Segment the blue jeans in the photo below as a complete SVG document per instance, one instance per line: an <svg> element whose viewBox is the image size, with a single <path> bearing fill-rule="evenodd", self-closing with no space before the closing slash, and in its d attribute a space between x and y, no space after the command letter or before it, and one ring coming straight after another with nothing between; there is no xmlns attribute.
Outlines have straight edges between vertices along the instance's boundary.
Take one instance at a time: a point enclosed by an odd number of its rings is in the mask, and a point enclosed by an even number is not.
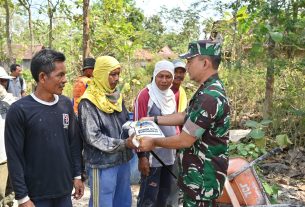
<svg viewBox="0 0 305 207"><path fill-rule="evenodd" d="M69 196L58 197L60 198L45 199L33 201L35 207L72 207L71 195L67 195Z"/></svg>
<svg viewBox="0 0 305 207"><path fill-rule="evenodd" d="M104 169L92 168L88 167L88 171L90 191L91 194L89 202L89 207L131 207L132 199L130 184L130 169L129 162L113 167Z"/></svg>
<svg viewBox="0 0 305 207"><path fill-rule="evenodd" d="M172 183L174 182L174 178L172 176L165 167L151 167L150 170L149 176L146 177L142 176L141 181L140 190L138 198L137 207L163 207L167 206L168 202L168 198L170 194ZM173 169L173 165L171 165L167 167L171 170Z"/></svg>

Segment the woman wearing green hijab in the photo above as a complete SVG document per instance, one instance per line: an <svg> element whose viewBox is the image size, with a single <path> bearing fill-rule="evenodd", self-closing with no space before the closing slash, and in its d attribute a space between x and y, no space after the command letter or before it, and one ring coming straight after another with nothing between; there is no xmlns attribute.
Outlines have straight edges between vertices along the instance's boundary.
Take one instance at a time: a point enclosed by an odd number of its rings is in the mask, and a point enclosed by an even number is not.
<svg viewBox="0 0 305 207"><path fill-rule="evenodd" d="M129 161L132 157L132 151L127 148L126 138L128 138L128 133L123 133L122 126L129 118L128 113L121 96L120 92L116 87L118 83L121 70L120 64L115 58L108 56L103 56L96 59L92 80L81 99L78 110L80 124L84 137L84 158L89 177L89 182L91 194L89 203L89 207L131 207L130 172Z"/></svg>

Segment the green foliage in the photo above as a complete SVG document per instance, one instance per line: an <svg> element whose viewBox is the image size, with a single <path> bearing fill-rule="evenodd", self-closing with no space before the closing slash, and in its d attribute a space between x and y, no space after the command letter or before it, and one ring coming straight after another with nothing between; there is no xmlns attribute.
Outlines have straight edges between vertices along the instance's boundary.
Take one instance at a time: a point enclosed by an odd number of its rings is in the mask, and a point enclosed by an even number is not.
<svg viewBox="0 0 305 207"><path fill-rule="evenodd" d="M148 48L154 51L155 51L159 50L162 46L161 42L161 38L165 30L165 28L162 22L160 17L158 15L154 15L148 18L145 18L144 23L144 27L145 31L143 33L143 44L144 48Z"/></svg>
<svg viewBox="0 0 305 207"><path fill-rule="evenodd" d="M281 134L276 136L276 141L280 147L284 148L291 144L292 144L292 143L288 137L288 135L286 134Z"/></svg>
<svg viewBox="0 0 305 207"><path fill-rule="evenodd" d="M255 159L265 152L265 150L257 146L253 143L244 143L241 142L237 143L232 143L229 145L229 149L230 155L235 156L241 156L243 157Z"/></svg>
<svg viewBox="0 0 305 207"><path fill-rule="evenodd" d="M265 138L265 133L263 129L269 125L272 121L270 120L262 120L261 122L257 122L252 120L248 120L245 124L245 126L250 127L252 129L248 135L250 137L254 139L259 140Z"/></svg>
<svg viewBox="0 0 305 207"><path fill-rule="evenodd" d="M68 82L67 84L66 82L64 89L63 94L68 97L72 98L73 96L72 97L73 89L73 82Z"/></svg>
<svg viewBox="0 0 305 207"><path fill-rule="evenodd" d="M283 34L279 32L270 32L270 35L272 39L276 42L281 42L283 38Z"/></svg>
<svg viewBox="0 0 305 207"><path fill-rule="evenodd" d="M305 85L305 77L301 70L295 70L295 61L290 62L286 60L287 64L275 76L274 97L273 108L274 112L270 120L272 120L268 128L262 127L265 134L267 146L273 146L277 144L276 139L276 135L286 134L294 145L300 146L304 146L305 142L304 138L305 132L305 118L304 114L305 108L305 103L303 100L305 96L305 91L304 87L299 87ZM230 70L221 70L221 78L226 86L227 93L230 98L232 127L234 129L244 127L247 120L257 121L256 122L248 122L248 124L252 123L252 127L255 128L259 124L258 120L262 120L262 110L264 103L264 86L265 70L261 67L261 63L259 63L255 66L242 67L242 72L233 68ZM246 140L242 140L245 144L254 143L254 140L247 138Z"/></svg>
<svg viewBox="0 0 305 207"><path fill-rule="evenodd" d="M279 186L275 184L273 184L271 185L264 181L265 182L262 182L263 187L266 193L270 199L271 203L275 204L277 200L279 192Z"/></svg>
<svg viewBox="0 0 305 207"><path fill-rule="evenodd" d="M263 129L252 129L250 133L249 132L249 136L255 139L261 139L265 137L265 135L264 131L261 130Z"/></svg>
<svg viewBox="0 0 305 207"><path fill-rule="evenodd" d="M91 38L95 41L92 41L92 53L97 56L104 55L110 55L114 56L118 59L122 59L126 58L126 54L133 50L137 47L138 39L140 38L141 32L138 30L141 29L141 24L143 20L143 14L139 10L135 8L132 2L122 0L116 1L106 0L101 3L97 2L94 2L92 7L91 14L94 18L90 18L90 22ZM130 42L133 46L131 48Z"/></svg>
<svg viewBox="0 0 305 207"><path fill-rule="evenodd" d="M27 94L30 94L35 86L36 84L36 83L33 79L31 73L31 71L27 69L25 70L23 70L22 73L22 77L23 77L25 81L27 86L26 91Z"/></svg>

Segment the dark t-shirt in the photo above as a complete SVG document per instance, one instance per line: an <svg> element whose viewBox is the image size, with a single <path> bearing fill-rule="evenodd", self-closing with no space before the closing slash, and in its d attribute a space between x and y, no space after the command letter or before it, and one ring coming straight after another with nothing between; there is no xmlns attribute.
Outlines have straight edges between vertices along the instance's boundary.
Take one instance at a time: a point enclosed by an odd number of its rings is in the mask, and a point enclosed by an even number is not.
<svg viewBox="0 0 305 207"><path fill-rule="evenodd" d="M5 138L8 161L8 165L10 176L17 199L21 199L28 195L33 200L50 198L54 198L71 194L73 178L81 174L81 154L82 144L80 131L73 110L71 102L66 96L58 96L58 102L54 101L52 105L47 105L34 99L32 96L26 96L13 104L8 112L6 119Z"/></svg>

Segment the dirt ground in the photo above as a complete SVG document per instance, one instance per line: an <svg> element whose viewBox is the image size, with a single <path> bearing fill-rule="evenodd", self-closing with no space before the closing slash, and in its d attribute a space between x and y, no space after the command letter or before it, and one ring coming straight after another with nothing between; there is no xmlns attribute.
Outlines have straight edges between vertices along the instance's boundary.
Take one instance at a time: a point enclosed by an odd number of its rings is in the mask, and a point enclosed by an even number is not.
<svg viewBox="0 0 305 207"><path fill-rule="evenodd" d="M299 148L297 149L291 149L283 152L259 164L264 178L270 185L275 184L279 187L278 195L275 200L281 204L291 204L301 206L305 206L305 148ZM85 193L82 199L77 201L73 199L73 207L87 207L89 202L90 192L89 188L90 187L86 186ZM139 185L132 185L132 207L136 206L137 197L139 190ZM17 202L13 207L18 207Z"/></svg>
<svg viewBox="0 0 305 207"><path fill-rule="evenodd" d="M72 200L73 206L74 207L87 207L89 203L90 194L90 190L88 186L86 186L85 189L84 196L79 200ZM132 192L132 207L136 207L137 197L139 190L139 185L133 185L131 186ZM18 205L16 201L14 202L14 207L18 207Z"/></svg>
<svg viewBox="0 0 305 207"><path fill-rule="evenodd" d="M292 149L284 151L276 156L259 165L263 171L262 172L266 181L270 184L276 184L279 188L279 194L277 199L276 199L278 203L292 204L296 205L305 206L305 148L301 147L300 148Z"/></svg>
<svg viewBox="0 0 305 207"><path fill-rule="evenodd" d="M90 192L90 190L88 186L86 186L85 193L82 199L78 200L79 201L73 200L73 207L87 207L89 202ZM132 194L132 207L136 207L137 197L139 190L139 185L133 185L131 186Z"/></svg>
<svg viewBox="0 0 305 207"><path fill-rule="evenodd" d="M284 151L278 154L259 164L264 178L270 185L275 184L279 187L278 195L275 200L281 204L291 204L301 206L305 206L305 148L298 148ZM79 201L73 202L75 207L84 207L88 206L89 196L90 192L88 186L86 189L85 196ZM137 197L139 189L139 185L132 185L132 194L133 198L132 207L136 206Z"/></svg>

